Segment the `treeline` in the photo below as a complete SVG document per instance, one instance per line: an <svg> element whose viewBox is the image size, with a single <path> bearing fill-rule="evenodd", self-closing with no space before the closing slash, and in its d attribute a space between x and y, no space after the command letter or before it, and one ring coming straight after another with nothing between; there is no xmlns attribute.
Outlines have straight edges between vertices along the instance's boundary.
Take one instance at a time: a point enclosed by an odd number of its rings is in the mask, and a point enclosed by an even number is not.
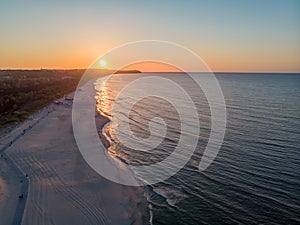
<svg viewBox="0 0 300 225"><path fill-rule="evenodd" d="M23 120L30 113L43 107L58 98L66 94L75 90L84 70L23 70L9 70L5 71L0 71L0 128L9 123Z"/></svg>

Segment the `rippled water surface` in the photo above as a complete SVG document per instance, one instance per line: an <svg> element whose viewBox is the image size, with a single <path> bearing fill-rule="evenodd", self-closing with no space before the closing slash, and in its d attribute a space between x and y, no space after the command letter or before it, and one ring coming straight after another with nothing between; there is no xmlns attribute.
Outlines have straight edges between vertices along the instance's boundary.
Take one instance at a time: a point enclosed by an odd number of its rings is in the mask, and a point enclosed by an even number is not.
<svg viewBox="0 0 300 225"><path fill-rule="evenodd" d="M171 79L185 89L197 106L201 128L198 145L191 160L174 176L161 183L146 187L148 198L153 215L152 224L218 224L222 223L237 224L300 224L300 93L300 75L276 74L216 74L224 95L227 109L227 128L223 144L215 160L205 172L198 172L198 165L209 136L211 123L209 106L204 95L187 75L178 73L166 73L162 74L148 73L131 75L117 75L103 84L99 94L97 108L103 114L109 117L111 113L111 106L122 87L135 79L145 76L160 76ZM149 127L149 121L156 117L162 118L167 127L166 136L159 146L150 151L140 151L126 147L116 138L116 132L122 133L122 119L116 123L108 124L104 131L111 141L111 146L108 150L110 154L131 165L147 165L161 161L170 155L176 146L180 137L180 119L178 113L172 104L156 96L152 96L138 101L129 114L130 128L137 137L142 139L150 136ZM126 103L140 96L126 96L120 113L126 110ZM172 101L185 105L180 96L174 95ZM189 117L190 110L187 106L184 116ZM156 83L149 83L149 88L155 87ZM193 121L189 121L189 126L194 126Z"/></svg>

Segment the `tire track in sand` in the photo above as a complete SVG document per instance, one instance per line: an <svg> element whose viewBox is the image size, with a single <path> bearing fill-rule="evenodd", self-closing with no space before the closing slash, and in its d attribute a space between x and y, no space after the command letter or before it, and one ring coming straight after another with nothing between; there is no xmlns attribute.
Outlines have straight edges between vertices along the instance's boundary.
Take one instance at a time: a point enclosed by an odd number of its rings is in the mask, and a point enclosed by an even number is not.
<svg viewBox="0 0 300 225"><path fill-rule="evenodd" d="M49 223L53 225L55 224L54 220L48 211L46 205L47 199L48 185L46 184L42 185L43 182L47 181L46 179L42 179L43 174L38 166L32 161L27 157L28 153L24 153L21 149L17 149L12 153L15 154L13 157L17 157L14 162L21 167L29 175L30 183L30 187L29 191L30 195L29 200L33 205L28 205L27 211L31 209L32 213L27 213L26 215L30 224L39 224L44 225Z"/></svg>
<svg viewBox="0 0 300 225"><path fill-rule="evenodd" d="M30 176L32 189L31 193L36 194L32 198L34 208L39 214L33 213L30 222L33 222L35 224L46 224L52 221L52 224L55 224L53 218L49 215L48 211L42 210L48 207L41 207L40 204L47 201L47 185L51 186L55 192L62 194L65 199L74 207L81 211L81 212L89 222L89 224L109 224L108 219L104 214L100 207L95 207L91 202L87 202L79 189L73 186L66 184L60 177L55 169L50 167L50 165L45 163L41 163L36 157L31 154L27 157L28 153L24 153L19 150L14 153L18 156L16 162L19 166L26 168L24 168Z"/></svg>
<svg viewBox="0 0 300 225"><path fill-rule="evenodd" d="M41 165L41 163L34 159L36 163L40 165L43 170L44 173L47 174L47 179L49 179L54 190L62 194L68 200L78 209L82 212L87 213L89 220L90 218L94 218L96 219L95 224L104 224L104 225L108 224L107 218L99 207L95 207L91 202L88 202L79 189L74 186L69 185L64 182L58 174L55 168L50 166L49 164L45 164ZM49 174L49 170L55 172L55 174Z"/></svg>

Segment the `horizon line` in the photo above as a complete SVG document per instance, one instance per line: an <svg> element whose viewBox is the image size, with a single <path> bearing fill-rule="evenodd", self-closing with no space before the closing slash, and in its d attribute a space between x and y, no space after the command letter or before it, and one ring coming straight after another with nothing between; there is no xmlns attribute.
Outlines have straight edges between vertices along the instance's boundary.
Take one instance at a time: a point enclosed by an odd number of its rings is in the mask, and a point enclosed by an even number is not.
<svg viewBox="0 0 300 225"><path fill-rule="evenodd" d="M0 71L47 71L55 70L57 71L62 70L60 71L83 70L94 69L101 70L106 71L104 70L111 71L127 71L127 69L123 70L99 68L0 68ZM210 71L213 73L234 73L253 74L271 74L269 73L278 74L282 73L287 74L300 74L300 71L252 71ZM128 71L136 70L142 73L205 73L207 72L199 71L143 71L136 69L132 69L128 70Z"/></svg>

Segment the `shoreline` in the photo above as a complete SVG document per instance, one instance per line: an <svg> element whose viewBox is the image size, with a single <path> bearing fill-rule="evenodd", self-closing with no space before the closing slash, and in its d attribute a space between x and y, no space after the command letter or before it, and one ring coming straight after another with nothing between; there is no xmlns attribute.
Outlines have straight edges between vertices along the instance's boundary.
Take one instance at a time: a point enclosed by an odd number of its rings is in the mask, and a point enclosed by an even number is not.
<svg viewBox="0 0 300 225"><path fill-rule="evenodd" d="M136 206L135 210L131 212L132 216L132 221L131 225L150 224L151 224L152 213L147 200L146 194L146 190L142 186L138 187L124 186L130 196L132 203L132 204ZM99 112L95 111L95 120L98 133L101 140L107 152L110 145L110 143L105 135L103 130L111 121L109 118L103 115ZM139 192L138 198L135 192ZM147 215L143 215L145 212ZM142 192L144 194L141 196ZM142 201L145 200L146 202Z"/></svg>

